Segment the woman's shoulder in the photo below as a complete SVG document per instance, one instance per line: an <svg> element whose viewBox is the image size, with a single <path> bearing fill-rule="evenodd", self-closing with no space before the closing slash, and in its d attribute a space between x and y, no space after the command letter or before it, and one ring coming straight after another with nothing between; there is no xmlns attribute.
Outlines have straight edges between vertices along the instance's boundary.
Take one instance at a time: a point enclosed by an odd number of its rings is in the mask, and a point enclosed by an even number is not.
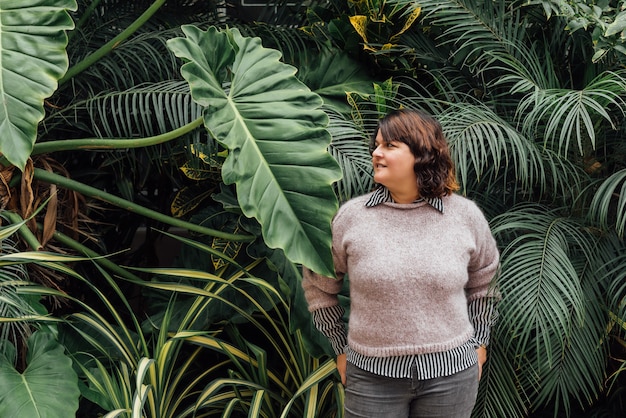
<svg viewBox="0 0 626 418"><path fill-rule="evenodd" d="M339 208L335 216L335 219L339 218L347 214L353 214L360 211L364 209L366 203L372 194L372 192L366 194L357 196L350 199L342 203Z"/></svg>
<svg viewBox="0 0 626 418"><path fill-rule="evenodd" d="M446 212L450 209L450 212L459 214L471 218L485 218L483 211L476 202L464 196L460 195L456 193L453 193L444 197L444 205Z"/></svg>
<svg viewBox="0 0 626 418"><path fill-rule="evenodd" d="M340 208L356 206L365 206L365 203L369 200L373 193L374 192L370 192L365 194L350 198L350 199L344 202L340 205Z"/></svg>

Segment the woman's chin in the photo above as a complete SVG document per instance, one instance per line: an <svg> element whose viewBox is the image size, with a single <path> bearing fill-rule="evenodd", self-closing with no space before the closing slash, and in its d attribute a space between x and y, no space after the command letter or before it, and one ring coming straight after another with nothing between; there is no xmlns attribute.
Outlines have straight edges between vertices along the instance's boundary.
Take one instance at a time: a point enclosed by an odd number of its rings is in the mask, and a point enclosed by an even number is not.
<svg viewBox="0 0 626 418"><path fill-rule="evenodd" d="M380 184L381 185L386 186L385 184L385 180L384 176L380 176L374 175L373 179L376 184Z"/></svg>

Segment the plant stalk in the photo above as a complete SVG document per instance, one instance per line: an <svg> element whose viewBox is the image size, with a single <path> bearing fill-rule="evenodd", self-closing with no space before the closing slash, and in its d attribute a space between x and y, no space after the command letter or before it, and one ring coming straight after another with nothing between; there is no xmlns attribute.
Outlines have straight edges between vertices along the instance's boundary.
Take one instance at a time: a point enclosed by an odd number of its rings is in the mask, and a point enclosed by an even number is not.
<svg viewBox="0 0 626 418"><path fill-rule="evenodd" d="M18 230L19 235L20 235L32 250L37 251L43 249L41 244L33 233L25 223ZM9 210L3 210L1 215L13 224L17 224L24 221L21 216L17 213Z"/></svg>
<svg viewBox="0 0 626 418"><path fill-rule="evenodd" d="M66 73L59 81L59 86L63 84L92 65L103 57L108 54L121 43L127 39L149 20L156 11L164 4L166 0L155 0L154 2L147 10L122 32L90 55L69 69Z"/></svg>
<svg viewBox="0 0 626 418"><path fill-rule="evenodd" d="M197 233L211 236L231 241L252 242L256 237L248 235L233 234L205 227L178 219L172 217L144 207L135 203L74 180L65 177L39 168L35 168L33 174L33 178L42 181L75 191L82 194L108 203L136 214L176 227L184 228Z"/></svg>
<svg viewBox="0 0 626 418"><path fill-rule="evenodd" d="M83 26L86 21L93 15L96 8L100 6L101 0L93 0L90 4L85 10L85 11L81 16L79 20L76 24L74 29L68 33L68 40L71 40L78 32Z"/></svg>
<svg viewBox="0 0 626 418"><path fill-rule="evenodd" d="M203 125L203 116L190 123L166 133L150 137L142 138L134 138L112 139L92 138L52 141L35 144L31 155L36 155L62 151L79 150L110 149L120 149L139 148L164 143L180 137L190 132Z"/></svg>
<svg viewBox="0 0 626 418"><path fill-rule="evenodd" d="M140 282L144 280L132 273L94 251L71 238L61 232L55 231L53 236L55 240L77 251L90 258L95 263L121 277L133 282Z"/></svg>

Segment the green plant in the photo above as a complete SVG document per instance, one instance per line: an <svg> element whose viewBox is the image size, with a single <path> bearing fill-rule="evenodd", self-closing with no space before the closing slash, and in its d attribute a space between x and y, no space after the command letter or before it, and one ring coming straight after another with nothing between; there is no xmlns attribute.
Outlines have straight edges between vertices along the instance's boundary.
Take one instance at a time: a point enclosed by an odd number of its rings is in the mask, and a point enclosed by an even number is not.
<svg viewBox="0 0 626 418"><path fill-rule="evenodd" d="M295 78L295 68L281 63L279 52L262 47L259 39L242 37L237 30L220 31L212 26L206 32L192 26L184 26L185 38L171 39L168 46L185 61L181 70L188 82L195 101L205 107L205 125L212 135L228 149L229 156L222 166L222 178L226 184L237 183L237 198L243 213L260 221L265 242L271 247L282 248L293 262L309 264L314 269L328 275L334 275L330 253L329 220L336 209L335 200L331 185L341 177L336 161L325 152L331 138L325 128L328 122L326 114L320 109L321 99ZM306 176L304 181L292 181L297 174ZM284 223L290 224L293 229L285 232ZM315 192L309 188L311 184L317 185ZM316 207L315 213L311 213L310 207Z"/></svg>
<svg viewBox="0 0 626 418"><path fill-rule="evenodd" d="M12 345L3 347L4 355L0 355L0 387L2 391L0 398L0 413L4 416L15 416L22 415L35 416L44 414L51 417L65 417L73 415L78 408L78 385L76 374L72 368L72 361L64 353L64 347L56 341L53 331L37 330L27 339L27 348L26 365L24 370L16 370L13 361L17 354L8 352L16 349Z"/></svg>
<svg viewBox="0 0 626 418"><path fill-rule="evenodd" d="M95 2L40 0L31 4L51 7L29 29L52 34L39 42L53 47L40 53L46 72L24 57L23 76L40 83L31 90L16 82L3 83L3 95L21 98L23 103L37 103L17 149L11 129L20 113L1 114L3 163L0 199L15 226L52 194L51 203L22 229L16 248L57 249L88 255L109 274L128 278L129 271L119 265L146 265L146 256L137 260L117 252L127 249L138 225L164 230L170 225L181 226L203 244L218 267L229 278L260 256L272 261L287 286L274 285L290 308L291 333L299 329L306 348L321 356L326 350L313 332L305 309L285 296L298 297L297 265L293 261L308 263L308 253L290 247L288 257L255 245L264 239L279 246L288 244L290 228L277 228L274 217L284 208L297 209L283 217L303 229L302 220L314 217L311 205L246 199L263 193L266 184L279 195L311 186L294 177L292 182L273 181L270 166L280 158L266 151L272 137L284 139L283 119L247 120L222 131L231 122L242 122L247 110L274 104L267 73L242 73L241 69L255 67L246 58L259 56L263 69L279 62L279 55L268 46L283 50L282 60L294 67L277 65L276 79L296 88L312 111L310 132L317 139L298 148L297 161L317 159L327 145L345 173L341 182L334 166L318 185L320 194L332 198L322 210L327 222L336 204L330 189L342 201L371 189L366 141L381 113L401 105L425 109L439 118L450 141L464 194L476 200L492 221L503 253L501 320L495 334L475 416L581 415L601 408L623 390L623 364L611 359L622 358L624 307L624 159L623 122L626 76L620 64L618 4L571 3L567 17L556 14L566 3L494 1L396 1L350 4L338 1L311 4L305 32L285 25L228 24L228 17L218 13L212 2L99 0ZM246 381L245 405L255 405L261 412L282 410L261 395L275 390L258 384L258 357L275 349L239 339L234 329L227 344L251 349L233 370L235 381L214 392L240 405L234 387ZM125 409L134 395L140 404L147 389L128 376L149 377L157 354L143 353L124 370L110 369L106 356L98 359L113 381L127 382L119 396ZM29 279L62 288L74 298L88 285L79 280L60 280L61 274L49 267L37 268L28 267ZM191 294L176 296L177 313L151 317L153 324L177 325L194 301ZM33 38L6 32L1 51L6 59ZM253 281L223 290L225 301L256 290ZM270 174L258 189L242 177L254 166ZM207 253L183 252L189 270L208 261ZM179 62L168 45L184 58L186 76L202 74L206 81L180 79ZM237 92L246 85L249 92L263 91L261 103L250 103ZM366 16L367 28L359 33L349 20L354 15ZM247 167L229 172L241 145ZM328 236L312 233L304 241L326 247ZM326 248L314 257L325 271L329 266ZM134 279L118 283L136 293L142 282ZM589 29L570 30L584 13ZM103 303L96 298L86 302L94 316ZM66 52L64 32L72 27L68 15L76 21ZM202 316L204 327L216 326L213 312ZM263 310L270 310L270 300L255 293L250 299L264 301ZM19 26L2 25L10 29L23 26L26 13L15 15ZM3 59L3 67L10 71L18 60ZM158 294L163 307L169 306L168 292ZM211 310L234 313L222 304L213 304ZM273 278L277 272L265 272L254 277ZM258 212L260 224L244 215ZM170 217L173 200L177 213L181 219ZM322 166L334 165L324 153ZM211 39L213 48L196 48ZM260 157L250 164L250 149ZM86 274L86 283L102 274ZM0 2L2 12L15 6ZM71 336L65 327L59 336ZM37 126L43 104L44 118ZM75 244L85 238L84 249Z"/></svg>
<svg viewBox="0 0 626 418"><path fill-rule="evenodd" d="M98 308L55 290L27 282L18 284L22 293L40 297L52 296L69 300L80 309L64 318L54 318L39 314L20 319L35 324L56 323L62 346L50 332L37 331L29 342L32 358L22 376L2 360L3 377L0 381L10 393L27 393L12 387L18 378L25 386L53 384L47 379L54 379L64 394L62 398L47 390L41 394L35 391L31 407L42 410L52 408L63 416L78 408L78 386L84 398L97 405L109 417L134 416L167 417L210 416L219 411L245 411L252 416L325 416L339 405L343 388L333 377L335 368L332 358L321 364L319 359L310 356L299 332L291 332L289 320L289 299L275 286L252 275L264 260L259 259L226 277L221 277L224 267L216 274L184 269L141 269L155 278L147 282L124 270L118 270L119 277L148 290L163 292L171 296L159 323L149 320L142 325L116 280L93 261L103 280L98 286L76 271L65 266L63 262L77 262L85 259L49 254L19 253L3 258L10 262L37 263L61 271L84 283L99 300ZM226 304L261 338L255 341L242 333L236 325L216 324L204 330L202 316L216 304ZM179 309L179 296L186 296L192 301L177 324L172 323L172 313ZM2 400L3 411L8 415L14 415L23 402L17 397L10 402ZM37 373L41 362L55 361L54 375ZM234 289L248 304L234 303L226 294ZM253 298L244 284L250 285L258 291ZM201 249L207 249L203 244L189 242ZM54 406L53 400L64 403L63 407Z"/></svg>
<svg viewBox="0 0 626 418"><path fill-rule="evenodd" d="M182 339L206 331L189 331L182 327L177 335L169 335L171 317L167 314L153 324L159 331L153 339L153 330L145 331L123 291L110 274L114 273L135 288L142 288L145 282L112 261L101 258L94 250L55 230L54 223L58 201L54 190L70 191L147 219L236 243L251 241L252 235L223 232L172 217L133 201L135 197L132 189L119 182L117 189L127 198L122 198L97 187L100 183L98 177L87 183L52 172L58 165L48 163L50 154L60 155L79 149L109 150L116 155L116 149L139 150L176 140L194 131L204 121L195 117L172 122L173 113L158 113L159 130L147 129L148 136L138 139L111 138L61 139L45 138L31 148L17 153L5 152L9 143L2 141L6 172L14 172L9 164L23 160L21 176L8 177L6 196L17 181L21 182L24 202L41 199L34 186L41 182L53 185L45 192L50 193L50 205L43 229L47 238L43 245L34 234L42 232L41 225L22 230L22 237L32 248L40 249L52 243L94 258L95 264L87 276L70 269L43 262L31 253L30 268L39 263L48 272L56 270L80 283L81 291L93 295L86 301L56 289L37 286L32 282L20 283L20 294L37 300L42 294L45 298L66 301L69 305L68 325L60 325L59 339L72 354L80 379L82 397L109 411L109 416L148 413L152 416L171 416L181 405L172 399L179 397L188 406L198 385L206 384L205 378L225 363L220 363L201 370L197 381L185 389L187 372L198 367L193 361L202 352L197 350L188 363L181 363L176 353L182 349ZM301 203L314 195L319 207L328 205L325 216L315 215L316 227L310 229L295 216L288 218L302 227L301 238L309 236L321 253L316 256L306 251L306 240L297 242L295 246L285 242L286 235L270 221L269 240L279 246L284 245L293 257L328 272L329 254L323 255L328 239L322 233L336 205L330 184L339 174L336 165L325 151L330 139L325 130L326 118L324 113L314 108L321 105L321 100L295 79L289 66L269 68L268 76L278 68L277 76L284 79L284 94L300 98L307 97L311 105L306 110L312 117L308 124L294 124L298 145L317 154L327 167L310 167L320 175L307 182L290 182L303 188L285 191L281 188L290 184L282 179L273 190L278 194L298 192L295 200L277 201L288 214L293 209L306 219ZM118 54L117 44L129 39L165 2L157 1L124 31L70 69L60 81L62 87L70 80L84 76L88 78L92 68L112 54ZM76 109L98 111L97 105L111 106L110 96L83 100L79 97L76 104L51 112L42 133L55 129L68 112ZM105 124L94 127L112 135L123 133L132 136L134 122L121 118L112 130ZM256 196L238 193L247 199L244 208L257 205L265 210L259 217L263 225L273 216ZM225 155L224 178L230 178L236 148L232 146ZM190 94L175 87L168 91L171 106L180 105L179 98ZM148 91L132 90L126 95L155 97L162 91L153 89ZM259 48L260 53L268 54L271 64L278 64L278 52ZM268 168L262 154L247 159L247 164L253 163ZM108 288L104 291L92 282L94 275L104 277ZM282 106L281 112L297 111L299 100ZM77 401L75 392L68 391L68 408ZM213 255L227 259L227 267L237 263L214 250ZM252 42L253 49L261 45L255 40L238 37L241 42ZM7 211L7 218L12 222L19 222L18 215ZM10 83L5 86L11 94L19 87L17 83ZM83 25L94 12L92 8L85 11ZM22 204L19 208L28 216L31 206ZM248 187L244 179L234 177L233 182ZM159 101L147 106L162 112ZM57 92L56 101L65 96L63 87ZM218 137L226 142L237 135L227 135ZM247 274L246 269L239 266L236 274ZM300 396L308 387L294 389ZM282 176L270 170L268 178ZM33 79L42 78L42 74L32 72ZM308 367L316 367L318 360L312 360ZM63 50L55 51L62 58L66 58ZM288 131L282 139L287 142L291 135ZM328 364L324 369L326 374L333 371ZM76 378L68 378L70 384L77 384ZM304 345L300 345L300 356L304 355ZM30 124L35 127L39 121L32 119ZM309 381L315 391L318 383ZM46 407L45 401L40 401L38 407ZM43 161L43 168L32 166ZM26 159L30 156L35 157L34 163ZM9 123L14 115L6 115ZM210 140L206 149L212 149ZM42 316L31 318L41 321ZM254 145L252 139L246 146Z"/></svg>
<svg viewBox="0 0 626 418"><path fill-rule="evenodd" d="M221 416L229 416L237 410L250 416L301 417L341 415L341 401L343 389L339 382L332 377L335 373L335 364L333 358L328 358L322 363L319 358L310 356L300 332L291 330L289 315L289 291L284 290L286 284L282 282L283 291L264 280L251 277L239 277L235 280L220 281L203 273L187 271L163 270L158 272L170 277L166 283L152 283L149 287L171 289L194 296L195 303L185 319L190 320L196 317L200 311L208 308L207 304L224 303L234 310L239 320L232 320L221 326L221 332L190 335L185 340L193 345L218 352L227 361L221 375L208 374L215 377L204 389L195 402L186 409L185 413L214 415L219 411ZM168 283L177 277L183 279L191 278L208 282L203 289ZM220 295L230 286L244 299L236 304ZM246 290L243 284L252 285L258 292L254 294ZM183 326L194 328L184 320Z"/></svg>

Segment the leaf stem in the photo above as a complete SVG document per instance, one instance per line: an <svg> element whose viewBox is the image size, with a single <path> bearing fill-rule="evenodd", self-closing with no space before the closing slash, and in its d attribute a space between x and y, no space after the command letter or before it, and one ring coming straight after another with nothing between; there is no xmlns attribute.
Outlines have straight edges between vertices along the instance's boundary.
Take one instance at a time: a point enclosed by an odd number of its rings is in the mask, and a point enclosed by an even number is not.
<svg viewBox="0 0 626 418"><path fill-rule="evenodd" d="M19 228L18 232L19 234L29 246L32 250L38 251L42 249L42 245L37 238L25 223ZM1 215L13 224L17 224L24 221L22 217L18 213L7 210L3 210Z"/></svg>
<svg viewBox="0 0 626 418"><path fill-rule="evenodd" d="M203 116L190 123L166 133L150 137L142 138L120 138L116 139L96 138L91 138L64 140L51 141L35 144L31 156L36 155L54 152L71 150L108 149L118 149L139 148L159 144L173 140L182 136L203 125Z"/></svg>
<svg viewBox="0 0 626 418"><path fill-rule="evenodd" d="M93 0L90 4L85 10L82 14L79 20L76 24L74 29L68 33L68 39L71 40L83 27L85 22L93 15L95 10L100 6L101 0Z"/></svg>
<svg viewBox="0 0 626 418"><path fill-rule="evenodd" d="M63 84L67 81L83 71L98 61L103 57L108 54L121 43L127 39L149 20L156 11L164 4L166 0L156 0L148 9L123 31L104 45L68 70L64 76L59 81L59 85Z"/></svg>
<svg viewBox="0 0 626 418"><path fill-rule="evenodd" d="M251 242L256 238L250 235L244 235L232 234L184 221L147 208L135 203L74 180L65 177L39 168L35 168L33 174L34 179L53 184L68 189L73 190L87 196L106 202L130 212L138 214L172 226L184 228L198 233L232 241Z"/></svg>
<svg viewBox="0 0 626 418"><path fill-rule="evenodd" d="M77 241L58 231L55 231L53 236L55 240L77 251L90 258L93 262L125 279L136 282L140 282L143 280L131 272L118 265L100 254L83 245Z"/></svg>

